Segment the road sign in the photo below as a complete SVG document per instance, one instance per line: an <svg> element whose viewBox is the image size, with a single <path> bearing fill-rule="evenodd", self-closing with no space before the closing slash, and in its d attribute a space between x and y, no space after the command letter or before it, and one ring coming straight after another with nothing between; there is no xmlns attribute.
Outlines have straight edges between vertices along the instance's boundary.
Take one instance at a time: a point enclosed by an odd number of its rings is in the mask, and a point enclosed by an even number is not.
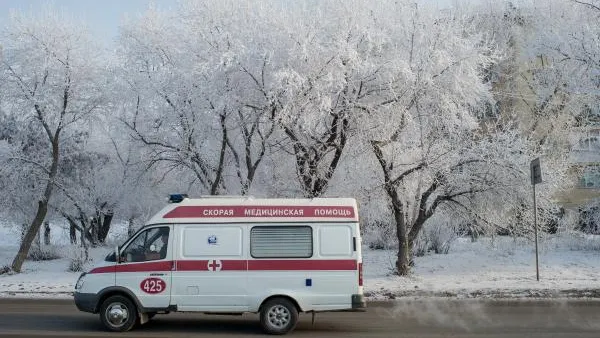
<svg viewBox="0 0 600 338"><path fill-rule="evenodd" d="M536 266L536 278L539 282L539 271L538 242L537 219L537 211L536 194L535 185L541 183L542 183L541 165L539 157L530 162L531 176L531 181L533 189L533 196L534 218L534 228L535 244Z"/></svg>
<svg viewBox="0 0 600 338"><path fill-rule="evenodd" d="M531 162L530 166L531 172L531 179L532 185L542 183L541 163L539 158L537 158L532 161Z"/></svg>

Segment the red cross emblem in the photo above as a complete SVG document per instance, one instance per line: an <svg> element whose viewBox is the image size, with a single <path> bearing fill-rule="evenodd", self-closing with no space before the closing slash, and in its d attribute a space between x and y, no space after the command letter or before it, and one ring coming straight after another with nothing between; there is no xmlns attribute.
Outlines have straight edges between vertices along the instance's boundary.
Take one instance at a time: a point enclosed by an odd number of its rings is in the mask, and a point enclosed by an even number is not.
<svg viewBox="0 0 600 338"><path fill-rule="evenodd" d="M209 271L220 271L222 267L222 264L220 260L209 260L207 266Z"/></svg>

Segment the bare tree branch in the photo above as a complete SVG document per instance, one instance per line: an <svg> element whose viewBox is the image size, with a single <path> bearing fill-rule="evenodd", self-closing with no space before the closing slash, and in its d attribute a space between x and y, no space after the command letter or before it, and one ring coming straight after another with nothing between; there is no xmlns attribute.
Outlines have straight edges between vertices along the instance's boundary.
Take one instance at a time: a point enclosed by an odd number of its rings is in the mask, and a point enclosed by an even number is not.
<svg viewBox="0 0 600 338"><path fill-rule="evenodd" d="M571 0L571 1L582 5L587 6L595 10L600 11L600 6L595 4L583 1L577 0Z"/></svg>

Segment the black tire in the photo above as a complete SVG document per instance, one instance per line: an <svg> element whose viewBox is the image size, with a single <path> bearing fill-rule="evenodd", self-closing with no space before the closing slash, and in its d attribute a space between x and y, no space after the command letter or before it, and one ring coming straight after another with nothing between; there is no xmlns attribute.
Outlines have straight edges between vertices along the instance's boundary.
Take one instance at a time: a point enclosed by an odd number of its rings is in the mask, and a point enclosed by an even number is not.
<svg viewBox="0 0 600 338"><path fill-rule="evenodd" d="M275 298L268 301L261 307L260 318L261 325L264 331L269 334L280 335L286 334L294 329L298 321L298 310L294 304L289 299L283 298Z"/></svg>
<svg viewBox="0 0 600 338"><path fill-rule="evenodd" d="M136 307L132 301L128 298L120 295L116 295L107 298L102 304L100 308L100 313L99 313L101 321L105 328L110 331L123 332L131 330L137 322L138 316Z"/></svg>

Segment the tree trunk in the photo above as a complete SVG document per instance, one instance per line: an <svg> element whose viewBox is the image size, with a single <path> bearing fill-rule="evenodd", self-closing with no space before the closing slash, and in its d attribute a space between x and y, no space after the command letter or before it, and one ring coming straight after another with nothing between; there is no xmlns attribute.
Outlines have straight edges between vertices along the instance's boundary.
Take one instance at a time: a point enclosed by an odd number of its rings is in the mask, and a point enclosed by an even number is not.
<svg viewBox="0 0 600 338"><path fill-rule="evenodd" d="M28 227L26 223L22 223L21 225L20 242L21 243L23 243L25 236L27 232Z"/></svg>
<svg viewBox="0 0 600 338"><path fill-rule="evenodd" d="M28 254L32 244L36 237L47 213L48 202L47 201L38 201L38 209L36 214L24 237L17 254L12 263L11 269L15 272L20 273L23 264ZM48 182L48 186L53 183Z"/></svg>
<svg viewBox="0 0 600 338"><path fill-rule="evenodd" d="M409 241L406 224L402 208L402 205L394 188L393 192L388 192L388 193L392 199L392 205L396 227L396 231L399 245L396 264L397 274L403 276L408 275L410 271L411 251L412 246Z"/></svg>
<svg viewBox="0 0 600 338"><path fill-rule="evenodd" d="M88 231L89 229L86 228L86 225L84 221L81 221L81 229L82 227L81 235L81 239L80 239L82 247L84 248L84 261L87 262L89 258L89 247L86 240L86 237L89 236Z"/></svg>
<svg viewBox="0 0 600 338"><path fill-rule="evenodd" d="M108 234L110 230L111 224L113 217L113 213L106 213L108 214L104 214L100 221L98 222L99 226L98 233L98 241L100 244L104 244L106 240Z"/></svg>
<svg viewBox="0 0 600 338"><path fill-rule="evenodd" d="M381 147L375 142L371 142L374 152L381 166L385 184L384 186L386 193L390 199L396 225L396 232L399 245L396 264L396 273L399 275L407 275L410 271L410 265L412 253L412 244L409 240L406 221L404 213L404 207L393 181L391 178L391 169L385 161Z"/></svg>
<svg viewBox="0 0 600 338"><path fill-rule="evenodd" d="M92 240L91 243L93 247L96 247L98 244L99 217L93 217L91 221L91 236Z"/></svg>
<svg viewBox="0 0 600 338"><path fill-rule="evenodd" d="M36 237L35 238L35 244L37 247L37 248L41 249L42 245L41 244L41 233L38 229L38 233ZM41 229L41 226L40 227Z"/></svg>
<svg viewBox="0 0 600 338"><path fill-rule="evenodd" d="M94 241L94 240L91 222L90 225L86 225L86 222L81 222L83 226L82 235L85 236L80 238L84 238L87 242L88 243L93 243Z"/></svg>
<svg viewBox="0 0 600 338"><path fill-rule="evenodd" d="M11 269L15 272L20 273L23 264L28 254L32 244L46 216L48 209L48 205L54 186L54 182L58 171L59 151L59 137L61 129L58 127L52 139L52 162L42 200L38 201L38 209L34 218L22 242L18 252L12 263ZM44 125L50 136L51 136L50 132L45 123Z"/></svg>
<svg viewBox="0 0 600 338"><path fill-rule="evenodd" d="M86 243L86 236L88 236L87 232L87 228L86 230L83 226L80 232L80 241L81 247L85 247ZM82 225L84 225L83 223L82 221Z"/></svg>
<svg viewBox="0 0 600 338"><path fill-rule="evenodd" d="M76 244L77 240L76 235L76 227L71 220L68 220L69 224L69 228L70 242L72 244Z"/></svg>
<svg viewBox="0 0 600 338"><path fill-rule="evenodd" d="M128 222L128 236L130 237L135 233L134 224L134 219L135 218L131 217Z"/></svg>
<svg viewBox="0 0 600 338"><path fill-rule="evenodd" d="M217 165L215 179L212 184L210 194L213 195L219 195L219 188L221 187L224 168L225 158L227 147L227 139L228 141L227 134L226 117L223 113L220 116L220 121L222 132L222 137L220 151L218 166Z"/></svg>
<svg viewBox="0 0 600 338"><path fill-rule="evenodd" d="M405 234L406 230L402 231L398 230L399 249L396 263L397 273L398 275L405 276L409 274L410 270L411 255L410 251L411 248Z"/></svg>
<svg viewBox="0 0 600 338"><path fill-rule="evenodd" d="M48 246L49 244L50 246L50 227L49 222L46 221L44 224L44 244Z"/></svg>
<svg viewBox="0 0 600 338"><path fill-rule="evenodd" d="M477 220L475 220L473 221L474 225L470 226L470 234L471 242L476 242L479 236L478 229Z"/></svg>

